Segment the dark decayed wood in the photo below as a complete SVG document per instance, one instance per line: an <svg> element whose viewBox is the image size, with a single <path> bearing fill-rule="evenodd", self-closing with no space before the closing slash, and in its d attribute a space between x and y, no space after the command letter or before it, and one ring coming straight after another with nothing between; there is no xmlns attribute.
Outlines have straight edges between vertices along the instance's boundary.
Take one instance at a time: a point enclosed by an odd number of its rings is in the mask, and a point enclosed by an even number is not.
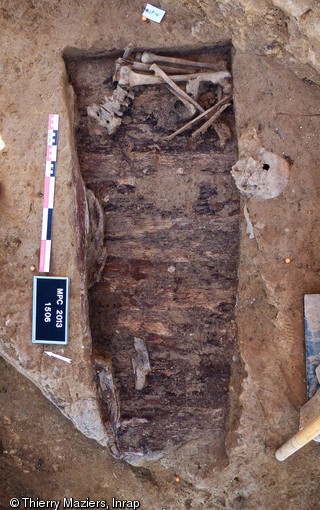
<svg viewBox="0 0 320 510"><path fill-rule="evenodd" d="M162 451L176 444L216 431L223 439L228 408L228 393L231 361L236 335L234 311L237 288L239 196L230 174L231 167L237 160L236 139L229 141L223 150L213 129L191 141L190 130L166 143L165 137L188 121L188 112L165 87L147 87L136 90L133 104L125 114L121 129L112 137L89 126L86 107L106 95L108 81L114 72L114 60L106 58L69 61L69 72L76 94L79 114L76 130L78 151L81 169L87 187L93 191L103 207L105 220L105 241L107 260L101 279L89 292L91 328L95 352L111 361L119 394L121 427L118 431L118 445L121 452L139 452ZM147 347L151 368L143 389L136 390L132 359L136 356L134 337L141 338ZM234 121L232 107L221 115L234 133Z"/></svg>

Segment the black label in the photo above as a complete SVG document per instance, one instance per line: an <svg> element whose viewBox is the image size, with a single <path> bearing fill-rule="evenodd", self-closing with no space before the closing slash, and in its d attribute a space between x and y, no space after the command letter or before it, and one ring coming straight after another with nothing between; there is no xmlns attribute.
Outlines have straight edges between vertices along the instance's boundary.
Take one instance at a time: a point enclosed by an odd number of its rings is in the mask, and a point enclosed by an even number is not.
<svg viewBox="0 0 320 510"><path fill-rule="evenodd" d="M69 295L69 282L68 278L62 277L34 277L33 294L33 320L32 343L42 343L67 344L68 305Z"/></svg>

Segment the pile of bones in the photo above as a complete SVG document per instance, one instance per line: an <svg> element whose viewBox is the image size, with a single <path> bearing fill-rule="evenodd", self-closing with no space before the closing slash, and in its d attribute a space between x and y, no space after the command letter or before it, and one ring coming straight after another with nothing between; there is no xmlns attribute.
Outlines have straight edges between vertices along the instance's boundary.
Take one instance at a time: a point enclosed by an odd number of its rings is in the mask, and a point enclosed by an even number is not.
<svg viewBox="0 0 320 510"><path fill-rule="evenodd" d="M111 96L104 98L104 102L99 105L93 104L87 108L88 115L97 121L99 125L105 127L110 135L114 134L121 125L123 113L128 107L134 96L132 90L136 87L156 85L164 85L183 103L189 114L190 121L165 138L170 141L179 134L203 121L203 124L192 133L191 137L194 138L207 131L210 126L217 132L222 147L231 136L230 127L220 119L221 113L232 104L232 89L231 74L226 70L217 70L217 65L212 63L195 61L156 54L150 52L136 53L133 58L132 44L126 49L122 58L116 59L116 68L113 80L116 87ZM212 86L215 90L214 94L208 91Z"/></svg>

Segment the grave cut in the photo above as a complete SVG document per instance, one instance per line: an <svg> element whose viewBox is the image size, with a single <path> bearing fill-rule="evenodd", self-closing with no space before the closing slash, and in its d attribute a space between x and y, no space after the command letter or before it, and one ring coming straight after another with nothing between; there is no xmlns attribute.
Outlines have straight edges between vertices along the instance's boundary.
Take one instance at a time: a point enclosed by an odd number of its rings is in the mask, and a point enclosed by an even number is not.
<svg viewBox="0 0 320 510"><path fill-rule="evenodd" d="M76 95L77 117L75 129L80 169L87 188L94 193L102 207L105 222L104 243L107 253L107 259L99 281L89 290L90 318L94 355L112 368L115 387L111 393L100 391L102 410L113 428L116 446L122 457L131 461L135 456L147 458L192 440L216 441L217 449L224 449L231 364L236 340L235 311L239 249L239 195L230 172L238 157L232 105L223 112L222 119L232 132L232 138L223 145L212 128L193 140L189 129L169 142L165 138L188 121L188 112L179 100L164 86L148 86L131 89L135 97L125 113L119 130L113 136L92 124L87 114L87 106L103 101L104 96L112 93L112 78L118 53L111 52L100 57L84 56L66 58L68 73ZM231 69L230 46L221 46L194 51L170 52L175 56L214 63L219 70ZM144 345L150 364L150 371L145 374L145 384L137 385L134 367L139 355L136 346ZM107 400L117 399L120 414L111 413L112 403ZM202 92L210 99L210 88Z"/></svg>

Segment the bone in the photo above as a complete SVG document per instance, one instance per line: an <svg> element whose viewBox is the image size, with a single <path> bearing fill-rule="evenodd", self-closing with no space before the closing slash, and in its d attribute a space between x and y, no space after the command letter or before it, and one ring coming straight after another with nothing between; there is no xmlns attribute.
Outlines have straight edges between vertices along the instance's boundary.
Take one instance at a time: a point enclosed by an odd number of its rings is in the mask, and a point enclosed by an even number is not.
<svg viewBox="0 0 320 510"><path fill-rule="evenodd" d="M218 72L214 73L204 73L200 74L194 79L190 77L187 84L186 89L187 93L191 95L196 101L199 96L200 87L201 83L207 82L211 82L213 84L217 84L221 86L225 94L230 93L231 89L231 85L229 81L232 75L228 72Z"/></svg>
<svg viewBox="0 0 320 510"><path fill-rule="evenodd" d="M124 115L120 108L122 107L127 108L130 102L129 99L133 99L134 96L123 89L118 85L114 91L111 97L105 97L104 102L101 106L103 109L112 114L120 116Z"/></svg>
<svg viewBox="0 0 320 510"><path fill-rule="evenodd" d="M153 75L149 75L137 73L132 70L131 66L126 66L122 65L117 68L115 74L113 78L114 81L118 81L119 86L133 87L145 85L156 85L163 84L163 79ZM172 81L179 82L186 82L189 78L197 75L188 74L184 75L174 75L170 77Z"/></svg>
<svg viewBox="0 0 320 510"><path fill-rule="evenodd" d="M163 81L168 85L170 89L183 103L191 114L194 115L197 110L203 112L203 108L192 98L181 89L167 76L165 72L161 70L157 64L152 64L150 69L154 71L156 76L162 78Z"/></svg>
<svg viewBox="0 0 320 510"><path fill-rule="evenodd" d="M223 91L221 85L217 85L216 90L217 98L217 102L219 102L223 97Z"/></svg>
<svg viewBox="0 0 320 510"><path fill-rule="evenodd" d="M181 133L188 129L193 125L201 120L211 113L213 113L217 111L220 107L222 105L229 101L232 98L229 96L225 96L225 97L220 100L220 101L204 112L193 119L173 133L167 137L166 136L166 140L170 141L171 140Z"/></svg>
<svg viewBox="0 0 320 510"><path fill-rule="evenodd" d="M92 106L88 106L87 109L88 116L96 120L99 125L103 127L107 128L108 134L110 135L114 134L121 124L121 118L115 116L114 113L107 111L102 107L98 105L94 104Z"/></svg>
<svg viewBox="0 0 320 510"><path fill-rule="evenodd" d="M157 85L164 82L161 79L154 76L146 75L137 73L132 70L130 66L120 66L116 71L115 76L114 74L113 80L118 82L119 85L131 88L134 87L144 85Z"/></svg>
<svg viewBox="0 0 320 510"><path fill-rule="evenodd" d="M133 95L129 93L118 85L114 91L111 97L104 97L104 103L100 105L93 104L92 106L88 106L87 111L88 115L97 121L100 126L107 128L109 134L111 135L119 128L121 124L121 119L118 117L122 117L123 113L120 108L126 108L129 104L129 99L133 99Z"/></svg>
<svg viewBox="0 0 320 510"><path fill-rule="evenodd" d="M191 137L194 138L207 131L207 130L216 120L221 114L231 103L227 103L219 108L220 109L211 116L204 124L193 133L192 133Z"/></svg>
<svg viewBox="0 0 320 510"><path fill-rule="evenodd" d="M133 50L134 46L133 43L129 43L126 47L124 51L123 58L123 59L127 59L131 54Z"/></svg>
<svg viewBox="0 0 320 510"><path fill-rule="evenodd" d="M118 82L119 86L134 87L144 85L154 85L163 84L163 80L156 76L151 76L143 74L137 73L132 70L131 66L127 66L121 65L116 70L113 80ZM208 77L209 73L192 73L190 74L174 75L170 76L171 80L176 83L181 83L186 82L191 79L201 77ZM213 80L216 74L220 75L220 73L212 73ZM214 84L218 83L218 80L215 80ZM229 77L231 73L226 73Z"/></svg>
<svg viewBox="0 0 320 510"><path fill-rule="evenodd" d="M187 73L187 72L194 73L194 69L190 68L190 71L189 69L185 69L182 67L177 67L169 66L165 64L160 64L159 66L162 70L168 74L172 74ZM132 68L137 71L141 71L148 72L150 71L150 64L147 64L139 62L132 62ZM127 64L130 64L130 61L128 61Z"/></svg>
<svg viewBox="0 0 320 510"><path fill-rule="evenodd" d="M230 129L228 125L225 123L219 120L218 120L214 122L213 127L217 134L219 138L220 144L221 147L224 148L227 141L231 139L232 134Z"/></svg>
<svg viewBox="0 0 320 510"><path fill-rule="evenodd" d="M213 64L188 60L179 58L163 56L154 54L150 52L144 52L141 57L141 61L144 63L150 63L162 62L181 65L207 69L217 70L217 66Z"/></svg>
<svg viewBox="0 0 320 510"><path fill-rule="evenodd" d="M254 239L255 237L253 229L253 225L251 221L248 209L246 205L244 207L244 216L246 221L247 229L246 227L246 232L249 236L249 239Z"/></svg>
<svg viewBox="0 0 320 510"><path fill-rule="evenodd" d="M142 338L134 337L134 347L136 352L135 357L132 358L133 369L135 374L135 386L136 390L142 390L146 383L146 377L151 371L151 367L147 347L145 342Z"/></svg>
<svg viewBox="0 0 320 510"><path fill-rule="evenodd" d="M131 101L134 97L134 95L123 89L119 86L117 86L112 95L112 100L121 104L119 105L128 106L129 104L129 100L127 99L131 99Z"/></svg>

